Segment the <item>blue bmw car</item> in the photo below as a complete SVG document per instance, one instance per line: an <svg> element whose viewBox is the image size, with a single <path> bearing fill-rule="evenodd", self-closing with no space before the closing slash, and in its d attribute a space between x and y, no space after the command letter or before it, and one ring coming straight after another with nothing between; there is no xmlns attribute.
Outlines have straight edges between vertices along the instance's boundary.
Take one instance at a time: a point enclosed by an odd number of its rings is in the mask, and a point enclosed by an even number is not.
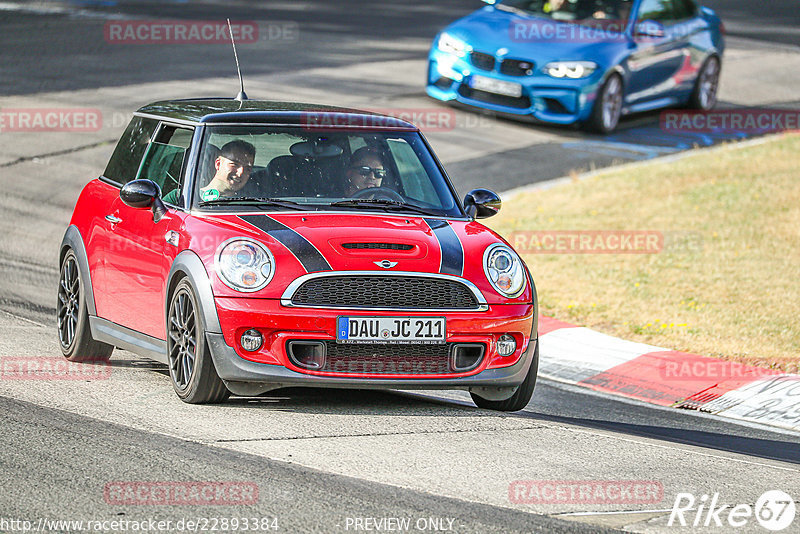
<svg viewBox="0 0 800 534"><path fill-rule="evenodd" d="M707 111L715 106L724 46L724 26L713 10L697 5L693 0L485 0L489 5L453 23L436 36L429 55L427 92L433 98L556 124L579 124L599 133L613 132L623 115L661 108L683 106Z"/></svg>

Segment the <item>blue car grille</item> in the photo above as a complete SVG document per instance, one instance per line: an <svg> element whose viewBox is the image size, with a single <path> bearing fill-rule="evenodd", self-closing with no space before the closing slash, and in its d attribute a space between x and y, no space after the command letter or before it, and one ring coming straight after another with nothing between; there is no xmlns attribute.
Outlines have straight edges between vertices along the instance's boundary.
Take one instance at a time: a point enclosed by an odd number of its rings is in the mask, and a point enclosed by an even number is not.
<svg viewBox="0 0 800 534"><path fill-rule="evenodd" d="M471 61L474 66L483 70L490 71L494 69L495 65L495 57L489 54L473 51L470 56Z"/></svg>

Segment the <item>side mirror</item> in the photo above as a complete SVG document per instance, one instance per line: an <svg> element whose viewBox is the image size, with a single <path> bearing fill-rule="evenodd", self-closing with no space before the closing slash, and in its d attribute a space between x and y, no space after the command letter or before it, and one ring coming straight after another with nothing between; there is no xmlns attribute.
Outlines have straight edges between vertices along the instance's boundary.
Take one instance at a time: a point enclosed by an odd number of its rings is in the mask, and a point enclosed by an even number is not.
<svg viewBox="0 0 800 534"><path fill-rule="evenodd" d="M120 192L120 199L127 205L134 208L151 208L153 212L153 219L155 223L159 222L167 210L160 197L161 193L159 186L153 181L146 179L140 179L128 182L122 188Z"/></svg>
<svg viewBox="0 0 800 534"><path fill-rule="evenodd" d="M497 194L489 190L483 189L476 189L471 191L465 196L464 203L465 210L470 217L474 219L479 219L492 217L498 213L502 205L502 201Z"/></svg>
<svg viewBox="0 0 800 534"><path fill-rule="evenodd" d="M652 20L644 20L636 24L634 31L634 36L641 37L661 38L665 36L664 26L659 22Z"/></svg>

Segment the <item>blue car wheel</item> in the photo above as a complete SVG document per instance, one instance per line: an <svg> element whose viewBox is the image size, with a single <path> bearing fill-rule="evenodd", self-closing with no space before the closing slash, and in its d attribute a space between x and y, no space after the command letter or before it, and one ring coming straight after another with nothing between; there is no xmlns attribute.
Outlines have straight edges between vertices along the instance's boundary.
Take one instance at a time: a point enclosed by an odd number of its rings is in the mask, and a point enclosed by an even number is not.
<svg viewBox="0 0 800 534"><path fill-rule="evenodd" d="M618 74L614 73L609 76L599 91L589 120L586 124L588 129L597 133L606 134L612 132L618 125L622 112L622 108L624 96L624 88L622 79Z"/></svg>
<svg viewBox="0 0 800 534"><path fill-rule="evenodd" d="M715 56L710 56L704 64L697 78L689 103L690 108L706 111L711 110L716 105L721 67L719 59Z"/></svg>

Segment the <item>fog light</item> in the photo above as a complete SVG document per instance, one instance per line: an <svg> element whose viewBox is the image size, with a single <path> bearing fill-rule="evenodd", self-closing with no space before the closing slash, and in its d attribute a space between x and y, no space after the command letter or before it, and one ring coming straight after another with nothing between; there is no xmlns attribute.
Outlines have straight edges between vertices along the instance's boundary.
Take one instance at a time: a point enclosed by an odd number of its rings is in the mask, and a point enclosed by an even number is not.
<svg viewBox="0 0 800 534"><path fill-rule="evenodd" d="M252 352L260 349L263 343L263 338L260 332L254 329L249 329L241 336L240 343L243 349L247 351Z"/></svg>
<svg viewBox="0 0 800 534"><path fill-rule="evenodd" d="M516 348L516 342L512 335L506 334L502 334L498 340L497 345L497 351L500 356L509 356L515 352Z"/></svg>

